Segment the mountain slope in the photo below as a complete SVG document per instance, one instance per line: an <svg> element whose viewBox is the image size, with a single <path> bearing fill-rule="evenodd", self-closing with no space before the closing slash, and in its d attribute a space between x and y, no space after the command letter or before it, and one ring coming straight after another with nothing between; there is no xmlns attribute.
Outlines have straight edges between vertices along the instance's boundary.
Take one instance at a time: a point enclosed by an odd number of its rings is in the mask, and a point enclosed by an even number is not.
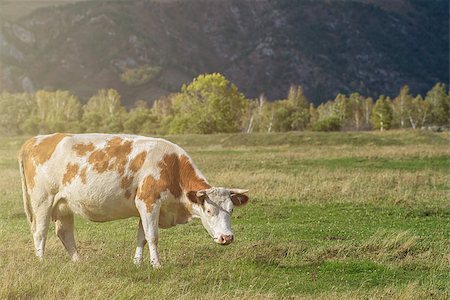
<svg viewBox="0 0 450 300"><path fill-rule="evenodd" d="M358 91L371 97L380 94L395 95L402 84L409 84L414 92L424 93L437 81L448 82L448 1L401 1L397 6L387 1L264 1L142 1L84 2L51 8L42 8L16 21L3 21L0 33L0 57L2 72L0 89L14 91L48 88L69 89L85 100L99 88L111 87L118 89L127 104L139 99L151 100L180 89L181 84L191 81L194 76L206 72L221 72L241 89L249 98L264 93L271 99L284 98L291 84L302 84L308 97L318 103L334 97L336 93ZM120 80L121 74L128 68L137 68L144 65L161 68L155 78L142 85L130 86Z"/></svg>

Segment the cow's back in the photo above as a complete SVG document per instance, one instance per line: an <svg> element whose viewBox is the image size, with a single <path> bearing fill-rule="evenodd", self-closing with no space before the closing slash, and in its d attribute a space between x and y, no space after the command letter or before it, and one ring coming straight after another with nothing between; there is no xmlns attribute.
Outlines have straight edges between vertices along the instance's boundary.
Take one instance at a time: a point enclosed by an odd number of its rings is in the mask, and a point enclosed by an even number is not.
<svg viewBox="0 0 450 300"><path fill-rule="evenodd" d="M54 207L60 202L68 205L72 211L94 221L105 221L134 216L138 216L134 201L138 187L144 178L151 176L156 179L160 176L158 166L163 157L171 153L179 155L185 153L181 148L165 140L131 135L87 134L54 134L46 136L38 136L26 142L22 148L21 153L27 185L31 196L37 197L45 193L55 196Z"/></svg>

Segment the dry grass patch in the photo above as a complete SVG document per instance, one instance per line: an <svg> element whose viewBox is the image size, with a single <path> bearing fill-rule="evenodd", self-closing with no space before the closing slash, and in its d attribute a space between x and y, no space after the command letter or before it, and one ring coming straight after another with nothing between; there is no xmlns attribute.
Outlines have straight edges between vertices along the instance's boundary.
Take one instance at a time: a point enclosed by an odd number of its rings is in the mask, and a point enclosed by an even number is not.
<svg viewBox="0 0 450 300"><path fill-rule="evenodd" d="M373 236L366 240L362 246L362 251L367 251L373 254L377 257L380 257L394 259L404 259L408 256L417 254L418 249L417 245L420 238L407 230L399 231L390 233L385 230L381 230L376 232ZM426 251L429 249L422 249L422 252Z"/></svg>
<svg viewBox="0 0 450 300"><path fill-rule="evenodd" d="M450 183L450 177L446 174L436 174L429 171L423 171L410 173L390 170L379 172L368 172L353 170L340 170L332 171L324 169L304 169L295 174L275 171L258 171L220 172L210 176L210 181L214 183L220 183L227 186L250 187L250 191L256 199L284 199L301 203L325 203L329 202L352 203L371 203L404 205L431 204L446 204L449 194L449 190L437 188Z"/></svg>

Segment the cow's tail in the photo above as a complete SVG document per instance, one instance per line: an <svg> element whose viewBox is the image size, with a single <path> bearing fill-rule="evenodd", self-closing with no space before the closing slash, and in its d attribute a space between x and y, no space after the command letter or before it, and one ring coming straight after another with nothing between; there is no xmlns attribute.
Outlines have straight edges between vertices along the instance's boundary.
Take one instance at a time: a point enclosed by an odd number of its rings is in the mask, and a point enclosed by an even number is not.
<svg viewBox="0 0 450 300"><path fill-rule="evenodd" d="M24 209L27 217L28 222L32 225L34 220L34 216L27 185L24 167L23 162L23 157L21 152L18 159L19 161L19 167L20 171L22 188L23 198Z"/></svg>

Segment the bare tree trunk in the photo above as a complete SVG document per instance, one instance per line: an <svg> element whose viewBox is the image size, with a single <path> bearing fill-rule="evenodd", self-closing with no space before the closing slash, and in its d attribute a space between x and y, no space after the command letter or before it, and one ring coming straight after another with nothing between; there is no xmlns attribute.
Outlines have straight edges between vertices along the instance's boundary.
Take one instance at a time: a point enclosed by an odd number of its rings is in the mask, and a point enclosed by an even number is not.
<svg viewBox="0 0 450 300"><path fill-rule="evenodd" d="M359 113L356 113L355 116L356 129L359 130L360 126L360 118Z"/></svg>
<svg viewBox="0 0 450 300"><path fill-rule="evenodd" d="M270 133L272 129L274 115L273 111L271 115L271 120L269 124L268 131Z"/></svg>
<svg viewBox="0 0 450 300"><path fill-rule="evenodd" d="M254 115L252 115L252 116L249 123L247 130L247 133L251 133L253 129L253 125Z"/></svg>
<svg viewBox="0 0 450 300"><path fill-rule="evenodd" d="M366 111L365 116L365 120L367 126L369 123L370 117L370 113L369 106L366 100L365 105L365 109Z"/></svg>
<svg viewBox="0 0 450 300"><path fill-rule="evenodd" d="M422 125L420 126L424 126L426 121L428 111L428 107L424 110L423 110ZM419 111L422 112L422 110Z"/></svg>
<svg viewBox="0 0 450 300"><path fill-rule="evenodd" d="M259 114L262 114L262 109L265 101L265 97L264 94L261 94L259 98Z"/></svg>
<svg viewBox="0 0 450 300"><path fill-rule="evenodd" d="M414 122L412 116L411 118L411 114L409 117L410 123L413 129L416 129L417 122Z"/></svg>

